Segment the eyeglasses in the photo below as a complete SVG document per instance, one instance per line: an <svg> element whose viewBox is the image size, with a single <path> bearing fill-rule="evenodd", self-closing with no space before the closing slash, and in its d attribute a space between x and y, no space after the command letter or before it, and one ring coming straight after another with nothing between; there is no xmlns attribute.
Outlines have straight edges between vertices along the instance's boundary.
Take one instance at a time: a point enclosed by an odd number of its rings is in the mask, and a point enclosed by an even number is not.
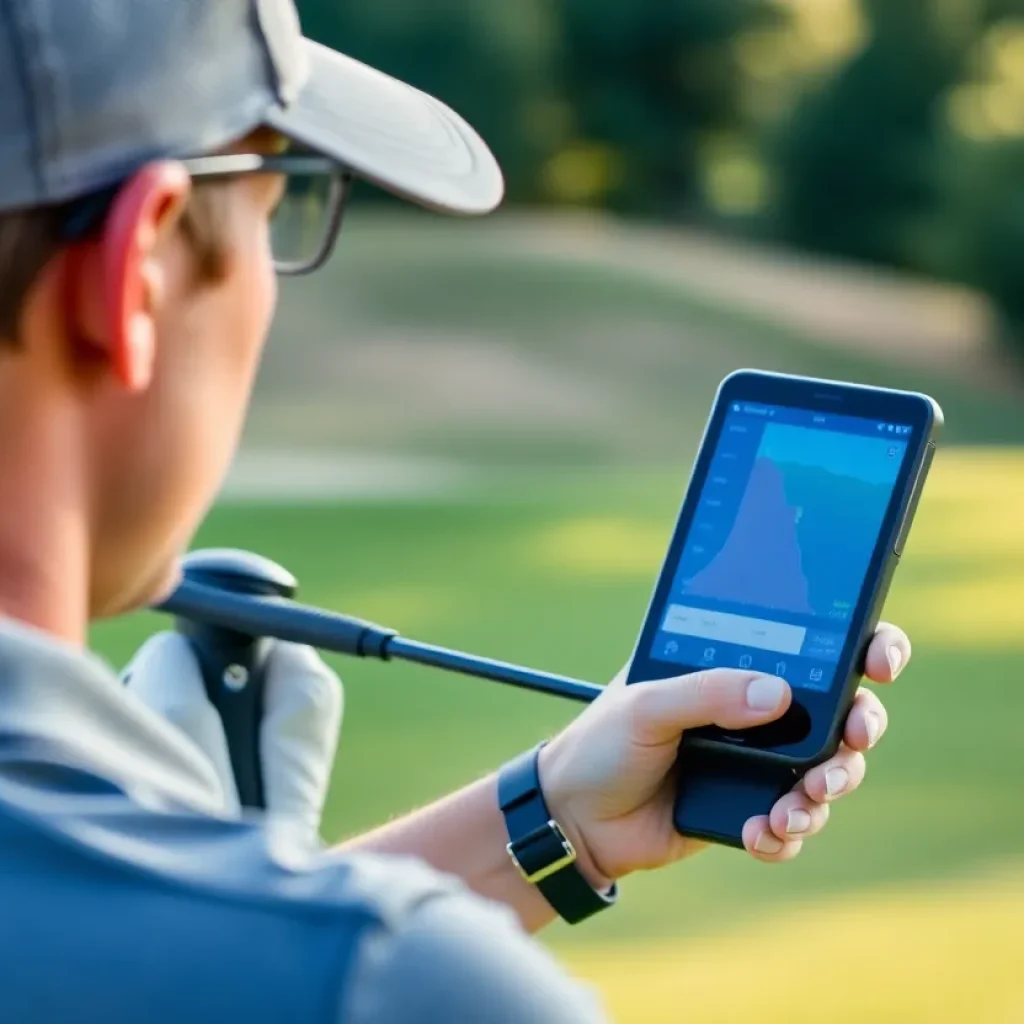
<svg viewBox="0 0 1024 1024"><path fill-rule="evenodd" d="M250 174L280 174L286 177L285 189L271 216L270 227L271 246L276 272L285 276L307 275L323 266L333 253L351 192L353 177L344 167L325 157L302 154L263 155L257 154L223 154L184 159L180 162L194 180L232 180ZM120 187L116 185L67 204L62 210L60 236L63 241L81 240L101 228Z"/></svg>

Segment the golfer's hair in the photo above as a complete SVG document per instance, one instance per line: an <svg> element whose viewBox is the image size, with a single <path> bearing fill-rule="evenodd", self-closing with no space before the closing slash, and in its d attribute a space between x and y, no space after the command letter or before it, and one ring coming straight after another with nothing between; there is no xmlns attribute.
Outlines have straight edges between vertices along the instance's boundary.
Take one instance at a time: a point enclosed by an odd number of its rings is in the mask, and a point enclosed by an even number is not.
<svg viewBox="0 0 1024 1024"><path fill-rule="evenodd" d="M61 249L59 211L50 207L0 214L0 349L18 347L22 314L29 294L37 278ZM226 254L225 208L220 196L224 184L213 182L196 183L181 222L181 230L195 253L199 278L203 283L218 280L224 274Z"/></svg>
<svg viewBox="0 0 1024 1024"><path fill-rule="evenodd" d="M51 210L28 210L0 215L0 343L6 347L17 343L22 309L33 283L58 249L57 234L57 218Z"/></svg>

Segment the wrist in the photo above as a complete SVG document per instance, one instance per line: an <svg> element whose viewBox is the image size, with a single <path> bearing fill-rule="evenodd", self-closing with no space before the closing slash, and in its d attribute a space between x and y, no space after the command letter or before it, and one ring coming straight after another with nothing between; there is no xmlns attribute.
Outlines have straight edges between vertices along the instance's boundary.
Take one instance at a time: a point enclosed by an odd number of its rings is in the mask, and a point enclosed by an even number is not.
<svg viewBox="0 0 1024 1024"><path fill-rule="evenodd" d="M577 924L614 905L618 897L617 886L606 885L588 850L584 848L582 857L574 842L582 842L582 834L570 817L567 829L547 801L540 776L540 760L544 745L539 745L508 762L498 773L498 802L504 817L508 839L507 852L522 876L537 889L556 913L569 924Z"/></svg>
<svg viewBox="0 0 1024 1024"><path fill-rule="evenodd" d="M538 771L543 795L553 818L558 824L576 852L576 867L586 880L597 892L608 893L616 881L603 871L591 851L584 829L573 814L571 795L558 785L557 748L552 744L547 744L541 749L538 760Z"/></svg>

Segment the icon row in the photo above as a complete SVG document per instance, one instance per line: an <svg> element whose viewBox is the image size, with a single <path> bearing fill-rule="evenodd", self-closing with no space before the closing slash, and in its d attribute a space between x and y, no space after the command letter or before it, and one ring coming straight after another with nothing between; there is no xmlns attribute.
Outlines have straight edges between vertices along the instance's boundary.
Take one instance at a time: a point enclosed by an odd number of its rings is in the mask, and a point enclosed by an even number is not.
<svg viewBox="0 0 1024 1024"><path fill-rule="evenodd" d="M705 666L730 667L737 667L741 669L750 669L755 667L755 657L750 654L743 654L736 660L722 658L718 649L713 646L707 646L702 652L700 663ZM770 657L758 657L758 668L794 682L790 677L792 668L786 660L777 660L773 662ZM825 673L823 669L817 667L808 669L802 667L807 673L805 677L810 683L821 683L824 679ZM680 655L680 644L675 641L668 641L663 649L666 658L675 659Z"/></svg>

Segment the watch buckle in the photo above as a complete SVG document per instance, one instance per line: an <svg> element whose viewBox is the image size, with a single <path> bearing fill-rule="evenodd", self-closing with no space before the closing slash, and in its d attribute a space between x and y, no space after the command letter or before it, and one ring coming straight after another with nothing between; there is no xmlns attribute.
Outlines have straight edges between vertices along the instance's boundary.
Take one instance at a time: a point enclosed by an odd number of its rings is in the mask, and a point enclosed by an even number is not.
<svg viewBox="0 0 1024 1024"><path fill-rule="evenodd" d="M507 844L506 849L511 859L522 876L528 883L535 885L574 864L577 859L577 853L571 841L567 838L557 822L550 820L545 825L535 830L516 842ZM532 873L526 870L517 855L516 848L522 849L543 839L552 834L563 850L563 856Z"/></svg>

